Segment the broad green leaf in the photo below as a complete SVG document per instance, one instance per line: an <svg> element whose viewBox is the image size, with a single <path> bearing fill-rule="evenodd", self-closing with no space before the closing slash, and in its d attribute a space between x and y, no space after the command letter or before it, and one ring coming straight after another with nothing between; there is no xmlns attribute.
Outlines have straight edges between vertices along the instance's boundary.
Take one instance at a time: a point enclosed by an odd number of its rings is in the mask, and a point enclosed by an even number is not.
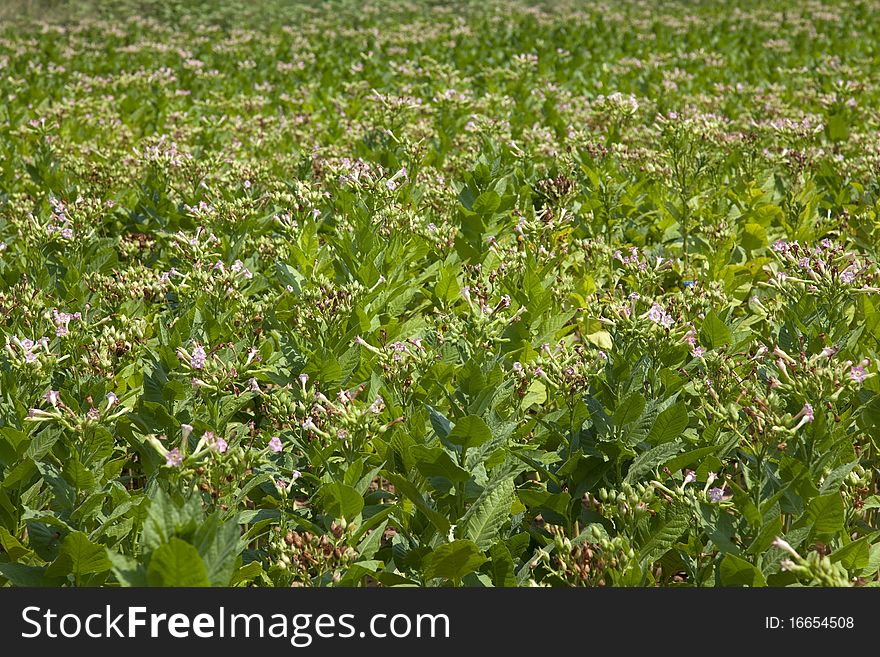
<svg viewBox="0 0 880 657"><path fill-rule="evenodd" d="M444 269L441 274L434 288L434 293L441 302L448 303L453 303L457 301L461 298L461 290L454 271Z"/></svg>
<svg viewBox="0 0 880 657"><path fill-rule="evenodd" d="M57 576L53 577L46 574L47 568L42 566L33 566L16 563L0 563L0 576L4 577L10 581L14 586L21 587L51 587L56 588L62 585L66 580L62 577Z"/></svg>
<svg viewBox="0 0 880 657"><path fill-rule="evenodd" d="M504 543L499 542L492 545L489 551L492 560L491 569L492 582L495 587L517 587L515 568L513 558L510 551Z"/></svg>
<svg viewBox="0 0 880 657"><path fill-rule="evenodd" d="M445 450L439 447L431 448L420 445L416 445L409 450L415 461L416 467L425 477L443 477L454 483L464 482L471 478L471 474L456 464Z"/></svg>
<svg viewBox="0 0 880 657"><path fill-rule="evenodd" d="M655 444L667 443L674 440L679 437L688 425L689 421L686 405L684 401L679 401L659 413L648 436L648 442Z"/></svg>
<svg viewBox="0 0 880 657"><path fill-rule="evenodd" d="M260 577L263 573L263 569L261 563L258 561L251 561L236 570L229 584L230 587L236 587L250 582Z"/></svg>
<svg viewBox="0 0 880 657"><path fill-rule="evenodd" d="M364 537L357 546L357 552L361 559L372 559L380 547L383 535L387 524L387 519Z"/></svg>
<svg viewBox="0 0 880 657"><path fill-rule="evenodd" d="M612 337L610 333L606 331L600 331L591 333L584 336L590 343L604 350L611 350L613 347Z"/></svg>
<svg viewBox="0 0 880 657"><path fill-rule="evenodd" d="M414 503L417 508L425 515L441 534L445 535L449 530L451 523L446 517L430 506L415 485L402 476L395 473L385 472L384 476L395 486L395 490Z"/></svg>
<svg viewBox="0 0 880 657"><path fill-rule="evenodd" d="M112 565L112 573L121 586L126 587L147 587L146 570L135 558L129 556L108 551L108 556Z"/></svg>
<svg viewBox="0 0 880 657"><path fill-rule="evenodd" d="M515 489L513 478L507 478L492 487L487 488L468 510L460 521L466 537L474 542L481 549L486 549L499 540L499 531L509 517Z"/></svg>
<svg viewBox="0 0 880 657"><path fill-rule="evenodd" d="M84 575L101 573L109 571L112 565L107 556L106 548L90 541L86 534L79 532L72 532L65 537L60 546L58 557L47 569L46 573L47 577L54 577L72 574L77 582Z"/></svg>
<svg viewBox="0 0 880 657"><path fill-rule="evenodd" d="M4 527L0 525L0 546L9 559L16 561L21 558L33 553L27 548L14 536Z"/></svg>
<svg viewBox="0 0 880 657"><path fill-rule="evenodd" d="M350 521L359 515L364 506L364 499L354 487L338 482L334 482L323 485L320 491L320 496L325 511L336 518L344 518Z"/></svg>
<svg viewBox="0 0 880 657"><path fill-rule="evenodd" d="M636 391L625 398L618 406L613 414L612 421L616 427L621 427L636 421L641 417L645 409L646 402L644 396Z"/></svg>
<svg viewBox="0 0 880 657"><path fill-rule="evenodd" d="M658 516L652 527L649 537L642 547L640 554L640 561L644 564L650 564L661 558L678 540L688 528L690 521L690 514L687 507L679 503L675 503L666 507L662 516Z"/></svg>
<svg viewBox="0 0 880 657"><path fill-rule="evenodd" d="M547 392L546 387L541 380L535 379L526 390L525 394L521 401L520 405L522 409L527 409L533 405L541 405L547 400Z"/></svg>
<svg viewBox="0 0 880 657"><path fill-rule="evenodd" d="M713 349L732 343L732 334L730 330L727 326L714 312L710 311L703 321L700 331L700 345Z"/></svg>
<svg viewBox="0 0 880 657"><path fill-rule="evenodd" d="M869 536L865 536L855 541L853 541L831 553L829 557L832 562L840 562L848 571L859 570L867 567L869 563L871 546Z"/></svg>
<svg viewBox="0 0 880 657"><path fill-rule="evenodd" d="M719 571L721 584L727 587L762 587L767 585L764 576L758 568L747 561L732 554L726 554L722 560Z"/></svg>
<svg viewBox="0 0 880 657"><path fill-rule="evenodd" d="M469 540L457 540L450 543L441 545L425 558L424 567L424 575L425 579L443 578L459 581L466 575L473 572L485 562L486 558L475 543Z"/></svg>
<svg viewBox="0 0 880 657"><path fill-rule="evenodd" d="M624 481L631 484L637 482L645 475L649 474L657 467L668 461L670 457L674 455L682 449L682 444L675 442L666 442L655 447L641 454L634 460L630 466Z"/></svg>
<svg viewBox="0 0 880 657"><path fill-rule="evenodd" d="M232 578L238 556L244 548L244 544L241 539L239 526L235 516L224 519L220 512L214 512L198 527L193 537L193 543L203 560L208 578L212 586L227 586Z"/></svg>
<svg viewBox="0 0 880 657"><path fill-rule="evenodd" d="M685 452L671 459L666 463L666 467L672 472L676 472L690 465L706 456L711 455L719 451L719 447L713 446L708 446Z"/></svg>
<svg viewBox="0 0 880 657"><path fill-rule="evenodd" d="M477 416L471 415L462 418L458 420L447 437L448 442L467 448L472 448L477 447L492 439L491 431L483 419Z"/></svg>
<svg viewBox="0 0 880 657"><path fill-rule="evenodd" d="M840 465L829 473L825 478L819 490L820 494L824 495L837 491L840 485L855 467L859 462L858 458L856 460Z"/></svg>
<svg viewBox="0 0 880 657"><path fill-rule="evenodd" d="M491 214L495 212L500 205L501 199L497 192L493 190L489 190L479 195L473 203L470 210L478 214Z"/></svg>
<svg viewBox="0 0 880 657"><path fill-rule="evenodd" d="M180 539L175 537L152 553L146 575L149 586L158 587L206 587L210 585L204 562L194 546Z"/></svg>
<svg viewBox="0 0 880 657"><path fill-rule="evenodd" d="M845 510L843 500L840 493L834 493L817 497L810 501L804 516L798 525L811 526L814 532L819 535L833 534L843 529L845 521Z"/></svg>

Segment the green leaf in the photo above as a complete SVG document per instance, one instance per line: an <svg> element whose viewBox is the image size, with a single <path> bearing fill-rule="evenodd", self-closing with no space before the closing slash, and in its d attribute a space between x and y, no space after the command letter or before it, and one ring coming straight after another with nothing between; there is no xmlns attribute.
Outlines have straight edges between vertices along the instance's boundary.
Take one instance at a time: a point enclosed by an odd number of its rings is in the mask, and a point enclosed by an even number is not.
<svg viewBox="0 0 880 657"><path fill-rule="evenodd" d="M333 482L323 485L319 493L325 512L337 518L344 518L350 521L359 515L364 506L364 499L354 487L338 482Z"/></svg>
<svg viewBox="0 0 880 657"><path fill-rule="evenodd" d="M561 515L566 515L571 504L571 495L565 491L555 494L542 490L535 490L522 488L517 491L517 495L524 505L530 508L541 508L550 510Z"/></svg>
<svg viewBox="0 0 880 657"><path fill-rule="evenodd" d="M109 571L112 565L107 555L106 548L90 541L86 534L79 532L72 532L65 537L61 544L58 556L52 564L47 568L46 575L50 577L64 576L71 573L78 582L82 575L102 573Z"/></svg>
<svg viewBox="0 0 880 657"><path fill-rule="evenodd" d="M869 536L865 536L857 540L853 541L831 553L829 557L832 563L840 562L843 567L848 571L852 571L864 569L869 565L871 545L871 540L876 534L876 532Z"/></svg>
<svg viewBox="0 0 880 657"><path fill-rule="evenodd" d="M508 478L493 486L487 487L461 519L461 524L464 529L464 535L469 539L475 542L480 549L487 549L499 539L499 532L510 515L510 511L514 496L515 486L512 478Z"/></svg>
<svg viewBox="0 0 880 657"><path fill-rule="evenodd" d="M823 495L838 491L840 485L855 467L859 463L859 459L850 462L837 467L826 476L818 492Z"/></svg>
<svg viewBox="0 0 880 657"><path fill-rule="evenodd" d="M689 418L684 401L678 401L659 413L648 436L648 442L655 444L666 443L678 438L687 427L689 422Z"/></svg>
<svg viewBox="0 0 880 657"><path fill-rule="evenodd" d="M0 545L10 560L16 561L21 558L32 554L32 551L27 548L14 536L4 527L0 525Z"/></svg>
<svg viewBox="0 0 880 657"><path fill-rule="evenodd" d="M175 535L187 535L194 531L198 525L204 518L200 503L195 495L179 505L160 488L156 487L152 493L147 518L144 525L143 540L145 547L154 549L167 542Z"/></svg>
<svg viewBox="0 0 880 657"><path fill-rule="evenodd" d="M661 558L676 542L689 527L690 515L687 507L679 503L673 503L665 508L663 516L659 516L655 523L647 540L640 551L640 561L644 564L649 564Z"/></svg>
<svg viewBox="0 0 880 657"><path fill-rule="evenodd" d="M211 586L227 586L232 578L238 556L244 548L237 519L234 515L224 519L220 512L214 512L199 526L193 537L193 543L205 563L206 572Z"/></svg>
<svg viewBox="0 0 880 657"><path fill-rule="evenodd" d="M732 333L725 323L711 310L706 316L702 324L700 332L700 342L703 346L714 349L726 344L730 344L732 340Z"/></svg>
<svg viewBox="0 0 880 657"><path fill-rule="evenodd" d="M639 419L644 411L646 403L644 396L641 393L635 392L627 396L616 409L612 417L613 424L617 427L621 427L627 424L634 422Z"/></svg>
<svg viewBox="0 0 880 657"><path fill-rule="evenodd" d="M657 467L668 461L670 457L674 455L683 448L679 442L665 442L639 455L631 464L624 481L630 484L638 482L643 475L650 473Z"/></svg>
<svg viewBox="0 0 880 657"><path fill-rule="evenodd" d="M730 488L733 493L734 504L737 509L746 519L752 527L756 528L762 526L763 520L760 512L746 491L741 488L735 481L729 479Z"/></svg>
<svg viewBox="0 0 880 657"><path fill-rule="evenodd" d="M597 332L591 333L584 336L587 341L601 349L607 350L611 350L613 347L612 337L610 333L606 331L599 331Z"/></svg>
<svg viewBox="0 0 880 657"><path fill-rule="evenodd" d="M235 587L252 581L258 578L263 573L262 564L258 561L252 561L247 564L242 566L236 570L229 584L230 587Z"/></svg>
<svg viewBox="0 0 880 657"><path fill-rule="evenodd" d="M452 428L451 422L441 413L432 407L428 405L427 408L429 412L430 420L432 426L441 440L446 439Z"/></svg>
<svg viewBox="0 0 880 657"><path fill-rule="evenodd" d="M766 551L771 545L776 537L782 535L783 531L783 519L777 508L777 514L770 520L765 522L761 529L747 550L748 554L759 555Z"/></svg>
<svg viewBox="0 0 880 657"><path fill-rule="evenodd" d="M56 588L62 585L65 580L63 577L50 577L46 575L47 568L40 566L32 566L16 563L0 563L0 574L11 582L14 586L21 587L49 587Z"/></svg>
<svg viewBox="0 0 880 657"><path fill-rule="evenodd" d="M434 288L434 293L441 302L446 303L453 303L461 298L461 290L454 271L447 269L443 269L439 278Z"/></svg>
<svg viewBox="0 0 880 657"><path fill-rule="evenodd" d="M416 445L410 449L410 453L415 461L415 465L421 474L427 478L436 477L443 477L454 483L464 482L472 478L470 473L456 464L445 450L439 447L431 448L421 445Z"/></svg>
<svg viewBox="0 0 880 657"><path fill-rule="evenodd" d="M450 521L443 515L438 512L428 504L415 485L402 476L395 473L385 471L384 475L395 487L396 492L401 494L414 503L417 508L422 512L437 529L440 532L445 535L449 531L450 525Z"/></svg>
<svg viewBox="0 0 880 657"><path fill-rule="evenodd" d="M139 564L135 558L129 556L108 551L108 556L112 564L112 572L119 584L124 587L140 587L142 588L147 586L146 571L143 565Z"/></svg>
<svg viewBox="0 0 880 657"><path fill-rule="evenodd" d="M76 490L89 492L94 488L95 482L95 476L77 459L75 458L70 460L65 464L63 472L64 477Z"/></svg>
<svg viewBox="0 0 880 657"><path fill-rule="evenodd" d="M726 554L721 563L719 572L722 585L728 587L762 587L767 585L763 575L759 569L747 561L732 554Z"/></svg>
<svg viewBox="0 0 880 657"><path fill-rule="evenodd" d="M495 212L500 205L501 199L497 192L493 190L488 190L477 197L470 209L474 213L487 215Z"/></svg>
<svg viewBox="0 0 880 657"><path fill-rule="evenodd" d="M365 536L357 545L357 551L361 559L372 559L381 546L382 539L387 523L387 519Z"/></svg>
<svg viewBox="0 0 880 657"><path fill-rule="evenodd" d="M147 571L147 581L150 587L206 587L210 585L204 562L194 546L180 539L175 537L152 553Z"/></svg>
<svg viewBox="0 0 880 657"><path fill-rule="evenodd" d="M828 495L818 496L811 500L803 517L796 526L812 526L813 531L819 535L833 534L843 529L845 522L845 511L843 499L839 493L833 493Z"/></svg>
<svg viewBox="0 0 880 657"><path fill-rule="evenodd" d="M450 579L454 581L459 581L466 575L473 572L485 562L486 558L475 543L469 540L457 540L451 543L441 545L424 559L424 576L426 580L437 578Z"/></svg>
<svg viewBox="0 0 880 657"><path fill-rule="evenodd" d="M490 554L492 562L491 567L491 573L493 585L497 587L516 587L517 585L514 561L510 551L504 543L498 542L493 545L490 550Z"/></svg>
<svg viewBox="0 0 880 657"><path fill-rule="evenodd" d="M668 461L665 466L672 472L676 472L702 458L719 451L719 447L715 446L708 446L685 452Z"/></svg>
<svg viewBox="0 0 880 657"><path fill-rule="evenodd" d="M467 448L477 447L492 439L492 433L488 426L482 418L473 415L469 415L458 420L452 430L447 437L447 440L452 443Z"/></svg>
<svg viewBox="0 0 880 657"><path fill-rule="evenodd" d="M520 407L525 410L535 404L541 405L547 400L547 392L546 387L541 380L536 379L528 387L520 403Z"/></svg>

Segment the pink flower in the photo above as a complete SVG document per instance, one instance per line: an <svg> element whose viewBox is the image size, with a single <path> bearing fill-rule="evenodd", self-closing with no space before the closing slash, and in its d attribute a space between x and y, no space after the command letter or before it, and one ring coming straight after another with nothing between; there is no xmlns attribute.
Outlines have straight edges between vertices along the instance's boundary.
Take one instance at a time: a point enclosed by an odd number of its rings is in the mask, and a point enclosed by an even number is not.
<svg viewBox="0 0 880 657"><path fill-rule="evenodd" d="M706 351L704 347L698 346L694 346L691 352L692 356L696 358L701 358L705 355Z"/></svg>
<svg viewBox="0 0 880 657"><path fill-rule="evenodd" d="M210 431L206 431L203 437L210 446L213 449L222 454L226 452L228 448L228 443L222 438L216 437L214 433Z"/></svg>
<svg viewBox="0 0 880 657"><path fill-rule="evenodd" d="M166 454L166 465L172 467L176 467L181 465L183 461L182 454L178 448L174 448Z"/></svg>
<svg viewBox="0 0 880 657"><path fill-rule="evenodd" d="M58 391L53 390L49 390L44 396L44 397L53 407L57 407L60 401L60 395Z"/></svg>
<svg viewBox="0 0 880 657"><path fill-rule="evenodd" d="M282 442L278 436L273 436L269 442L269 448L274 452L281 452L283 448Z"/></svg>
<svg viewBox="0 0 880 657"><path fill-rule="evenodd" d="M207 355L204 348L199 345L194 348L192 354L190 362L191 367L195 369L203 369L205 364Z"/></svg>
<svg viewBox="0 0 880 657"><path fill-rule="evenodd" d="M805 403L801 411L802 416L806 422L814 422L814 413L812 405L808 403Z"/></svg>
<svg viewBox="0 0 880 657"><path fill-rule="evenodd" d="M866 379L868 375L866 370L862 365L851 367L850 375L850 379L856 383L860 384Z"/></svg>

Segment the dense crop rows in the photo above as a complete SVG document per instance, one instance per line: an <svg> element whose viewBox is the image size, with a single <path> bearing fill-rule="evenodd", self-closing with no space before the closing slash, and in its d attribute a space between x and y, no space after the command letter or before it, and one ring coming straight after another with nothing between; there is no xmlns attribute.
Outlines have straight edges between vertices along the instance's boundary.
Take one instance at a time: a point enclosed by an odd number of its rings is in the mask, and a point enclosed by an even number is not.
<svg viewBox="0 0 880 657"><path fill-rule="evenodd" d="M880 437L878 217L880 149L880 6L876 3L663 3L391 2L311 4L261 0L243 3L81 3L5 20L0 38L0 585L589 586L877 585L880 560L877 472Z"/></svg>

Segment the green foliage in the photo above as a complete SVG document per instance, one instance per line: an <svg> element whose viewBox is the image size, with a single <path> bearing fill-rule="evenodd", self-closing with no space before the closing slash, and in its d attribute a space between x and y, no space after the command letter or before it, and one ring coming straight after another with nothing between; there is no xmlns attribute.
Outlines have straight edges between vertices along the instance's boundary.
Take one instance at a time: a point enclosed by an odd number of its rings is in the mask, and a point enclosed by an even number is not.
<svg viewBox="0 0 880 657"><path fill-rule="evenodd" d="M0 33L0 535L0 586L876 586L880 580L880 380L876 375L880 335L877 45L880 39L875 3L689 3L473 2L447 3L127 0L71 3L34 17L5 8Z"/></svg>

